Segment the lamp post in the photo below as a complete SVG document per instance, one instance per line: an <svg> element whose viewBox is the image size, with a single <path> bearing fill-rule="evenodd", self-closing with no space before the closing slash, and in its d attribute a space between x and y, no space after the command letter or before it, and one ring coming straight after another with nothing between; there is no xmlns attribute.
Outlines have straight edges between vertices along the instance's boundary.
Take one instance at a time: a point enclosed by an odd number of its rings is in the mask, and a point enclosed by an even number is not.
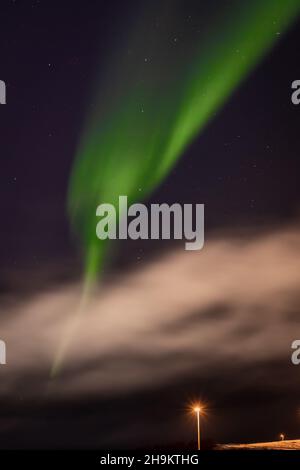
<svg viewBox="0 0 300 470"><path fill-rule="evenodd" d="M200 419L201 407L199 406L195 406L194 409L195 414L196 412L197 422L197 436L198 446L198 450L200 450Z"/></svg>

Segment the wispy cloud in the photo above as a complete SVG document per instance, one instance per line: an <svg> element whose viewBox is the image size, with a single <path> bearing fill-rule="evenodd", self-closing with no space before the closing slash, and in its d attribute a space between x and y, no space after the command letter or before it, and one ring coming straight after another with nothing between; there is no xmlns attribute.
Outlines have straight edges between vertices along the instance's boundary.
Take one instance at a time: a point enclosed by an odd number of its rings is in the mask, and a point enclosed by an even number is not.
<svg viewBox="0 0 300 470"><path fill-rule="evenodd" d="M47 396L56 398L129 392L162 385L193 371L200 377L203 373L220 369L220 360L225 367L233 361L240 366L256 361L289 359L291 340L298 336L295 326L300 278L300 229L296 227L252 236L250 238L229 236L207 241L204 249L196 253L178 249L100 289L91 300L68 353L64 370L55 380L49 380L49 370L59 343L77 306L81 287L76 284L39 294L8 308L0 320L0 335L7 343L7 365L1 367L0 394L18 397L21 382L23 397Z"/></svg>

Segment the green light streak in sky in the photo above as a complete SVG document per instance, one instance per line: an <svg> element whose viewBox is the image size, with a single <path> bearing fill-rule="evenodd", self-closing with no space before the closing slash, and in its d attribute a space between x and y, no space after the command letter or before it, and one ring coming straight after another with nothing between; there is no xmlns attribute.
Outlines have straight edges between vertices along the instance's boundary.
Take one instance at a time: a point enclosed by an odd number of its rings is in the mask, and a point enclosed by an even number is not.
<svg viewBox="0 0 300 470"><path fill-rule="evenodd" d="M90 284L101 269L107 245L96 238L96 208L100 203L107 202L117 205L119 195L128 195L128 204L144 199L163 180L187 146L210 120L240 83L287 28L300 10L300 0L260 0L224 2L224 11L214 11L203 20L201 14L195 15L195 3L191 2L191 25L185 16L189 2L174 0L151 1L151 6L139 17L138 25L126 44L115 56L110 66L105 70L107 78L99 85L77 154L71 177L69 192L69 211L76 231L80 233L84 248L86 285Z"/></svg>

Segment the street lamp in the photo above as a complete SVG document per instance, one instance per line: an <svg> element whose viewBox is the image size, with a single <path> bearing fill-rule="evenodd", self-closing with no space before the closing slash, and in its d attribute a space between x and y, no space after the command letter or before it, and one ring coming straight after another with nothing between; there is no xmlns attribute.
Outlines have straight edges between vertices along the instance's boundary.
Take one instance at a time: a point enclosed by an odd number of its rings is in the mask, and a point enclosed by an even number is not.
<svg viewBox="0 0 300 470"><path fill-rule="evenodd" d="M198 450L200 450L200 414L202 410L200 406L199 405L195 405L193 409L196 414L197 420L197 430L198 446Z"/></svg>

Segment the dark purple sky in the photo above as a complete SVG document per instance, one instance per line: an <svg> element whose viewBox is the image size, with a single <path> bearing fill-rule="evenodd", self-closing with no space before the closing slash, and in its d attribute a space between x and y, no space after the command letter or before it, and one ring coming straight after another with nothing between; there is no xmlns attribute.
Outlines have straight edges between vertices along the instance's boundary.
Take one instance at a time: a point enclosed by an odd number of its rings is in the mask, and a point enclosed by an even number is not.
<svg viewBox="0 0 300 470"><path fill-rule="evenodd" d="M81 268L80 250L71 233L66 208L66 196L70 171L84 121L85 110L91 97L91 86L97 73L104 73L106 62L114 45L122 42L126 29L137 13L139 1L125 0L72 2L2 0L0 8L0 78L7 83L7 106L0 106L0 207L2 218L0 237L0 294L1 316L22 314L21 305L41 293L66 286L80 278ZM297 386L299 372L289 362L289 341L285 355L241 363L215 364L200 376L190 369L150 388L125 390L121 387L113 396L102 395L90 397L86 390L81 396L58 398L49 402L44 396L39 399L22 398L22 394L3 395L0 406L0 447L76 447L123 446L132 447L179 441L192 439L191 424L186 418L183 408L188 398L201 395L211 403L211 412L206 421L207 436L220 441L269 439L271 427L275 434L283 429L291 436L296 437L299 427ZM206 239L224 232L254 234L265 228L270 231L299 223L300 108L291 104L291 82L300 78L300 30L298 21L285 35L229 100L223 109L189 148L168 177L156 191L151 200L169 202L204 202L206 206ZM155 253L165 252L166 244L136 243L122 244L109 274L113 277L130 266L146 266ZM48 368L43 361L41 366L18 376L15 383L27 392L47 381ZM125 358L117 351L106 363L130 368L135 361L154 363L157 358L138 358L131 350ZM293 285L292 301L287 303L286 322L292 322L297 336L299 298ZM201 18L223 1L201 2L198 13ZM212 325L216 311L226 316L231 306L215 304L210 311ZM168 358L174 362L183 360L179 350ZM145 422L158 433L143 434ZM183 23L189 10L188 0L183 10ZM106 357L97 359L100 369ZM5 381L5 370L1 368L0 373ZM115 431L122 424L121 434Z"/></svg>

